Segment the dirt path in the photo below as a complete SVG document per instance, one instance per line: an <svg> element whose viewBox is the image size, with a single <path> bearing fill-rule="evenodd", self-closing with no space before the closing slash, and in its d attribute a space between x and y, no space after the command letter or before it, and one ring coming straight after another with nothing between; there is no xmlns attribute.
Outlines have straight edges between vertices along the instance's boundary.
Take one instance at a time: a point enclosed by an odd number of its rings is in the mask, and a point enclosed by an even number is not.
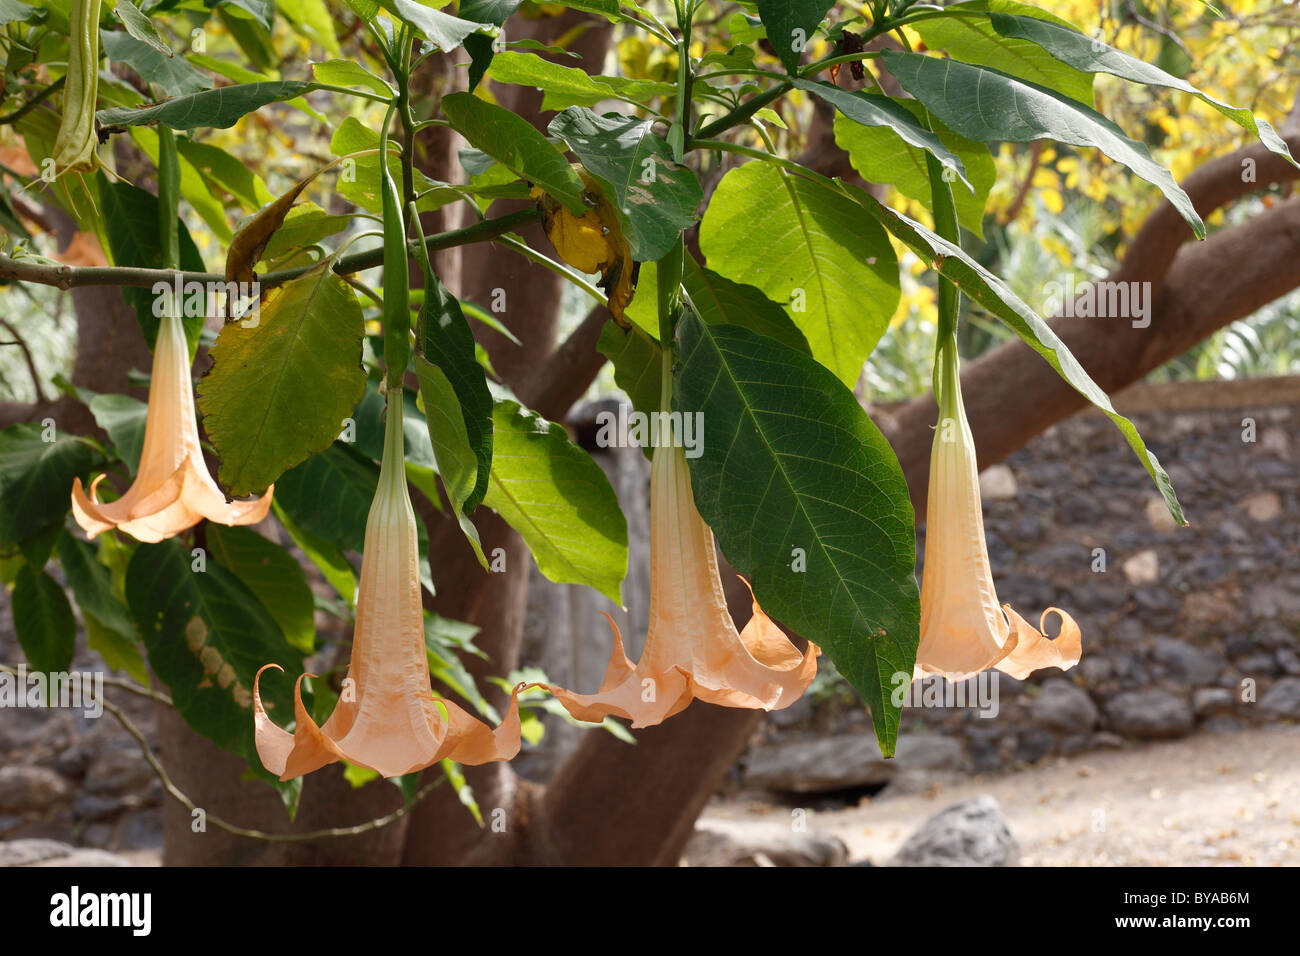
<svg viewBox="0 0 1300 956"><path fill-rule="evenodd" d="M1190 738L1118 751L1096 752L1043 764L1012 774L932 787L926 794L866 799L856 808L808 813L808 829L831 832L848 844L851 859L886 863L905 838L928 816L969 797L990 793L997 799L1020 845L1023 865L1131 866L1136 865L1300 865L1300 727L1286 726ZM785 816L789 809L733 801L710 806L705 818L770 822Z"/></svg>

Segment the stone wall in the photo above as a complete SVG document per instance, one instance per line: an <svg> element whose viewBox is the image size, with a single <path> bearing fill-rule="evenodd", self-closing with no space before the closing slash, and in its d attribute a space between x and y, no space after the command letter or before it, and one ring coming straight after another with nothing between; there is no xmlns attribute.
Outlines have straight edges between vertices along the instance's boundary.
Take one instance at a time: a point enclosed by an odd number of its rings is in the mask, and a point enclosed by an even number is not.
<svg viewBox="0 0 1300 956"><path fill-rule="evenodd" d="M1138 741L1239 729L1257 723L1300 718L1300 379L1141 387L1117 398L1172 477L1191 527L1175 527L1153 485L1112 423L1100 414L1081 414L1060 424L981 476L990 559L1000 599L1034 623L1045 607L1058 606L1074 616L1083 633L1084 658L1075 670L1039 673L1022 682L998 674L998 716L985 720L972 709L912 708L905 710L897 760L886 764L873 749L869 718L852 693L832 686L769 718L760 740L745 758L743 783L764 789L799 790L788 769L811 775L826 770L823 791L890 784L899 789L921 786L938 773L1003 770L1058 755ZM826 763L811 767L796 756L811 736L833 738Z"/></svg>

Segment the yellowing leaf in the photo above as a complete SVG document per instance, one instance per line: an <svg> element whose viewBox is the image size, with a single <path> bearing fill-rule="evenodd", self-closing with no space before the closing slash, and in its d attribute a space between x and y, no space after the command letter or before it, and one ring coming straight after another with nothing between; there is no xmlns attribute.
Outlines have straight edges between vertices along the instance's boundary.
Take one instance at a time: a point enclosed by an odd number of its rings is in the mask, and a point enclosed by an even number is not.
<svg viewBox="0 0 1300 956"><path fill-rule="evenodd" d="M251 282L255 280L254 267L260 259L269 241L282 224L301 193L316 177L340 161L336 160L310 174L301 180L285 194L261 209L242 224L231 241L226 260L226 278L228 282Z"/></svg>
<svg viewBox="0 0 1300 956"><path fill-rule="evenodd" d="M597 181L579 166L574 166L584 184L583 199L588 208L582 217L573 216L561 203L536 185L529 193L538 203L546 233L557 254L564 262L586 274L601 273L600 285L608 297L610 314L622 327L629 327L623 313L634 297L639 263L633 261L629 245L623 234L615 212Z"/></svg>

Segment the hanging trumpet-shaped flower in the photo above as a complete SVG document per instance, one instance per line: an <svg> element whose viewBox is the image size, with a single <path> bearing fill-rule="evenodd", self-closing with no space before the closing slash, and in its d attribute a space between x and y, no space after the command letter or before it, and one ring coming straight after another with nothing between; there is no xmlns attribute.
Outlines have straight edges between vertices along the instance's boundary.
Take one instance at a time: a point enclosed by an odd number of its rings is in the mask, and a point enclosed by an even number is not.
<svg viewBox="0 0 1300 956"><path fill-rule="evenodd" d="M987 554L974 442L962 402L956 345L954 340L941 344L935 388L941 414L932 449L925 552L921 600L921 618L916 677L934 674L961 681L992 666L1020 680L1034 671L1047 667L1072 668L1081 657L1081 634L1072 617L1055 607L1045 610L1036 629L1007 605L999 607ZM1060 616L1060 635L1053 641L1042 630L1050 613Z"/></svg>
<svg viewBox="0 0 1300 956"><path fill-rule="evenodd" d="M277 726L267 714L257 685L265 666L254 681L255 744L263 765L286 781L344 759L390 778L417 771L445 758L471 765L512 759L522 744L517 694L529 685L517 686L505 718L495 731L450 701L432 696L424 633L416 523L405 480L403 457L403 400L399 389L388 395L385 442L378 487L368 516L351 659L338 704L322 727L312 720L301 700L301 676L295 689L295 732L289 733Z"/></svg>
<svg viewBox="0 0 1300 956"><path fill-rule="evenodd" d="M271 488L261 498L229 503L208 472L200 445L190 372L189 351L178 308L168 292L155 346L144 441L136 479L123 497L108 503L99 503L96 492L105 475L96 477L86 495L79 478L74 483L71 506L76 520L90 537L115 527L143 542L157 542L173 536L204 519L227 525L247 525L263 520L270 508Z"/></svg>
<svg viewBox="0 0 1300 956"><path fill-rule="evenodd" d="M599 692L589 696L554 687L549 688L576 719L595 722L612 715L629 719L634 727L652 726L685 709L693 698L728 707L774 710L784 708L797 701L816 675L818 648L810 643L802 654L753 601L753 617L739 633L729 613L720 578L712 532L695 507L688 468L682 447L656 447L651 470L651 589L648 633L643 654L635 666L627 659L619 629L607 614L616 644Z"/></svg>
<svg viewBox="0 0 1300 956"><path fill-rule="evenodd" d="M63 100L63 111L52 154L56 176L71 172L93 172L99 165L96 149L98 144L94 118L97 95L99 48L99 21L101 0L73 0L70 16L69 55Z"/></svg>

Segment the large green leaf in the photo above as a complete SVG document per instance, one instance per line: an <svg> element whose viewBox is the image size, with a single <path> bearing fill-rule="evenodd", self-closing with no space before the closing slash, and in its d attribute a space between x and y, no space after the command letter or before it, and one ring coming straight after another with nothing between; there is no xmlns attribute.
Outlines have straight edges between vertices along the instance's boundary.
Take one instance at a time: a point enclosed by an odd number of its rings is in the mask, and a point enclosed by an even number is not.
<svg viewBox="0 0 1300 956"><path fill-rule="evenodd" d="M382 207L381 196L380 157L377 152L369 155L350 157L348 165L344 166L337 180L337 188L340 196L370 212L379 213ZM380 145L380 136L353 117L346 117L331 136L330 149L335 156L342 156L367 151L377 151ZM411 182L419 198L418 206L421 211L431 211L463 197L464 191L430 179L416 168ZM402 175L400 155L390 148L387 158L388 167L396 182L401 180Z"/></svg>
<svg viewBox="0 0 1300 956"><path fill-rule="evenodd" d="M279 491L271 506L277 519L304 554L318 569L326 580L349 605L354 604L357 588L356 573L339 546L300 527L287 513L279 502Z"/></svg>
<svg viewBox="0 0 1300 956"><path fill-rule="evenodd" d="M229 194L248 210L255 211L275 200L260 176L248 166L246 162L218 147L184 138L177 138L177 145L181 158L193 168L212 193L219 195Z"/></svg>
<svg viewBox="0 0 1300 956"><path fill-rule="evenodd" d="M792 630L823 647L841 673L868 701L882 752L892 755L901 712L890 701L896 673L912 674L919 637L919 596L914 575L914 518L906 482L894 454L847 386L809 357L762 336L731 326L709 326L688 312L679 327L681 362L675 377L674 410L704 413L704 454L689 461L696 504L735 569L749 576L760 605Z"/></svg>
<svg viewBox="0 0 1300 956"><path fill-rule="evenodd" d="M142 452L148 409L147 404L129 396L118 394L99 394L90 398L88 406L98 426L106 432L116 448L118 456L127 467L131 477L135 476Z"/></svg>
<svg viewBox="0 0 1300 956"><path fill-rule="evenodd" d="M1114 122L1084 104L1049 89L992 69L919 54L883 51L884 63L900 84L957 133L973 140L1023 142L1046 138L1071 145L1094 147L1159 188L1192 228L1198 238L1204 238L1205 228L1191 201L1167 170L1153 160L1145 145L1128 137Z"/></svg>
<svg viewBox="0 0 1300 956"><path fill-rule="evenodd" d="M703 218L699 243L713 272L754 286L775 302L786 303L792 319L804 334L815 358L851 387L856 384L865 361L887 327L900 299L896 256L883 230L867 227L852 205L833 189L765 163L755 161L729 172L719 185Z"/></svg>
<svg viewBox="0 0 1300 956"><path fill-rule="evenodd" d="M1058 60L1086 73L1108 73L1137 83L1170 88L1193 95L1259 138L1267 148L1294 161L1288 147L1270 124L1255 117L1249 109L1230 105L1210 96L1178 77L1062 24L1033 17L991 12L990 19L993 27L1000 36L1027 40L1040 46Z"/></svg>
<svg viewBox="0 0 1300 956"><path fill-rule="evenodd" d="M327 449L286 472L276 484L275 501L294 523L309 534L336 545L345 551L361 551L364 545L366 520L378 483L379 466L342 442L335 442Z"/></svg>
<svg viewBox="0 0 1300 956"><path fill-rule="evenodd" d="M533 54L507 50L495 55L486 75L495 82L531 86L543 91L542 110L558 110L570 106L590 106L611 98L611 88L599 82L582 69L562 65Z"/></svg>
<svg viewBox="0 0 1300 956"><path fill-rule="evenodd" d="M943 51L956 60L993 67L1092 106L1093 102L1093 77L1059 61L1033 43L1000 35L993 27L988 15L992 11L1038 18L1066 25L1066 21L1047 11L1016 0L970 0L946 7L947 16L919 20L912 24L929 49Z"/></svg>
<svg viewBox="0 0 1300 956"><path fill-rule="evenodd" d="M881 204L866 191L844 186L845 194L852 197L868 214L909 247L925 262L938 264L939 272L953 282L975 303L1001 320L1053 367L1064 380L1115 423L1159 489L1172 515L1179 524L1187 524L1169 478L1156 457L1148 450L1134 424L1116 412L1107 395L1091 378L1045 320L1019 298L997 277L962 250L909 218Z"/></svg>
<svg viewBox="0 0 1300 956"><path fill-rule="evenodd" d="M248 528L226 526L208 523L206 541L211 557L241 580L256 597L279 626L287 642L305 654L312 654L315 645L314 600L312 592L300 565L284 548Z"/></svg>
<svg viewBox="0 0 1300 956"><path fill-rule="evenodd" d="M198 385L198 403L208 435L221 459L219 477L235 498L261 492L289 468L332 443L363 392L366 378L360 359L365 320L353 290L332 271L333 261L326 260L301 276L272 291L264 300L255 326L247 329L241 320L225 324L211 352L214 363Z"/></svg>
<svg viewBox="0 0 1300 956"><path fill-rule="evenodd" d="M381 4L389 8L443 52L453 51L461 45L466 38L483 27L483 23L469 21L431 8L418 0L380 0Z"/></svg>
<svg viewBox="0 0 1300 956"><path fill-rule="evenodd" d="M421 371L421 388L424 398L429 433L441 465L444 454L459 459L460 450L452 452L447 443L456 443L462 436L473 456L474 472L462 477L457 464L452 466L452 479L447 491L464 483L463 494L459 491L453 496L454 507L463 515L468 515L483 499L487 491L493 453L493 400L488 388L483 367L478 363L474 337L458 301L431 270L425 269L425 299L420 312L423 358L441 373L452 390L457 409L442 408L448 399L444 393L433 397L425 388L427 372ZM452 411L459 412L459 426L455 422ZM449 472L442 471L444 482L448 482ZM454 439L446 428L456 433ZM444 444L439 448L440 436Z"/></svg>
<svg viewBox="0 0 1300 956"><path fill-rule="evenodd" d="M273 102L291 99L317 88L315 83L293 80L278 80L226 86L175 97L151 106L111 108L99 111L95 116L101 126L135 126L160 122L176 130L189 130L199 128L228 128L245 115Z"/></svg>
<svg viewBox="0 0 1300 956"><path fill-rule="evenodd" d="M474 491L478 473L478 462L467 436L462 411L451 382L439 367L417 355L416 366L423 403L426 410L426 423L429 437L439 464L438 470L450 501L457 512L464 512L464 504Z"/></svg>
<svg viewBox="0 0 1300 956"><path fill-rule="evenodd" d="M112 32L102 31L101 44L105 55L109 60L124 62L137 72L146 81L156 84L169 96L180 96L211 88L213 81L193 67L185 58L162 52L149 43L123 32ZM119 5L119 9L136 9L124 0Z"/></svg>
<svg viewBox="0 0 1300 956"><path fill-rule="evenodd" d="M969 188L973 189L961 156L946 145L940 137L919 122L916 115L902 104L887 96L860 91L845 90L832 84L801 79L793 82L795 87L819 96L835 107L841 115L864 127L887 131L910 147L930 152L957 175Z"/></svg>
<svg viewBox="0 0 1300 956"><path fill-rule="evenodd" d="M834 131L836 143L849 154L852 165L867 182L893 186L907 197L928 203L930 195L930 184L925 151L905 141L889 127L866 127L841 115L835 118ZM977 235L981 235L984 210L988 195L996 179L996 167L988 146L958 135L932 118L938 136L950 150L961 158L974 191L954 186L952 190L960 224ZM920 117L924 108L914 100L904 100L897 104Z"/></svg>
<svg viewBox="0 0 1300 956"><path fill-rule="evenodd" d="M797 71L802 53L811 42L815 30L834 4L834 0L756 0L756 6L770 42L787 70L792 73Z"/></svg>
<svg viewBox="0 0 1300 956"><path fill-rule="evenodd" d="M523 0L462 0L458 9L459 15L468 20L497 25L503 24L515 11Z"/></svg>
<svg viewBox="0 0 1300 956"><path fill-rule="evenodd" d="M169 690L179 714L195 731L222 747L242 755L259 777L269 778L256 753L253 738L252 691L254 674L265 664L276 663L285 671L267 670L261 682L261 692L271 718L284 725L293 720L292 683L302 671L302 654L289 646L275 621L239 578L214 561L207 561L205 571L192 570L192 556L174 539L138 547L127 568L126 589L128 604L147 648L150 667Z"/></svg>
<svg viewBox="0 0 1300 956"><path fill-rule="evenodd" d="M149 18L140 11L131 0L120 0L114 11L132 37L151 46L160 54L166 57L174 57L174 52L161 38Z"/></svg>
<svg viewBox="0 0 1300 956"><path fill-rule="evenodd" d="M485 101L469 93L461 92L445 96L442 102L443 113L456 129L475 147L493 158L522 178L537 185L563 204L573 215L581 217L586 213L581 180L561 153L530 123L508 110Z"/></svg>
<svg viewBox="0 0 1300 956"><path fill-rule="evenodd" d="M93 469L103 464L103 456L85 440L36 423L25 423L12 426L0 433L0 550L11 550L15 546L61 525L70 508L70 500L74 478L79 477L85 482ZM48 434L52 441L43 440Z"/></svg>
<svg viewBox="0 0 1300 956"><path fill-rule="evenodd" d="M98 178L100 207L105 225L110 252L115 266L145 268L165 268L165 256L161 246L159 210L157 196L126 182L110 182L101 173ZM154 347L161 316L154 311L159 299L150 288L123 288L120 292L132 308L150 349ZM181 268L187 271L204 272L206 267L182 219L178 220ZM181 314L191 357L195 354L206 313L206 297L203 311L191 307Z"/></svg>
<svg viewBox="0 0 1300 956"><path fill-rule="evenodd" d="M435 451L440 475L457 521L481 564L488 567L476 526L470 520L466 503L474 492L481 462L475 455L465 425L465 415L452 383L441 368L428 362L423 356L416 356L416 366L421 395L427 412L426 423L428 437ZM431 497L437 501L436 490Z"/></svg>
<svg viewBox="0 0 1300 956"><path fill-rule="evenodd" d="M778 340L792 349L809 354L810 348L805 336L783 308L754 286L734 281L700 265L692 255L686 255L682 283L700 319L711 325L735 325Z"/></svg>
<svg viewBox="0 0 1300 956"><path fill-rule="evenodd" d="M614 368L615 384L626 393L634 408L648 414L660 411L662 348L656 339L636 323L625 330L612 320L605 323L597 344L598 351L609 359Z"/></svg>
<svg viewBox="0 0 1300 956"><path fill-rule="evenodd" d="M620 590L627 566L627 525L616 496L603 471L587 453L570 441L564 429L511 400L500 400L494 408L495 445L490 486L484 502L523 537L544 576L555 582L589 585L621 606Z"/></svg>
<svg viewBox="0 0 1300 956"><path fill-rule="evenodd" d="M42 672L67 672L71 668L75 649L76 623L69 603L60 585L46 572L25 565L18 571L11 597L15 632L31 670Z"/></svg>
<svg viewBox="0 0 1300 956"><path fill-rule="evenodd" d="M563 139L589 172L611 189L614 207L635 261L655 261L671 251L682 231L694 225L698 207L704 196L695 172L674 162L668 144L653 132L653 122L620 115L600 116L589 110L571 106L554 119L548 127L550 133Z"/></svg>
<svg viewBox="0 0 1300 956"><path fill-rule="evenodd" d="M58 541L58 554L67 582L82 613L89 648L100 653L110 668L125 671L139 682L147 685L150 681L138 641L135 626L127 608L114 593L112 572L98 559L95 546L63 530Z"/></svg>
<svg viewBox="0 0 1300 956"><path fill-rule="evenodd" d="M98 560L96 546L77 537L65 528L60 535L57 546L59 560L77 604L83 611L93 614L101 624L127 637L135 637L135 627L127 609L113 594L112 573Z"/></svg>
<svg viewBox="0 0 1300 956"><path fill-rule="evenodd" d="M653 261L643 264L640 285L641 292L625 313L632 322L632 328L625 330L610 322L604 327L597 347L614 365L616 384L627 394L634 407L646 413L659 412L662 351L657 338L657 266ZM696 313L705 323L735 325L775 339L802 353L811 353L806 338L782 307L768 298L756 287L732 281L700 265L691 254L684 261L682 284Z"/></svg>

